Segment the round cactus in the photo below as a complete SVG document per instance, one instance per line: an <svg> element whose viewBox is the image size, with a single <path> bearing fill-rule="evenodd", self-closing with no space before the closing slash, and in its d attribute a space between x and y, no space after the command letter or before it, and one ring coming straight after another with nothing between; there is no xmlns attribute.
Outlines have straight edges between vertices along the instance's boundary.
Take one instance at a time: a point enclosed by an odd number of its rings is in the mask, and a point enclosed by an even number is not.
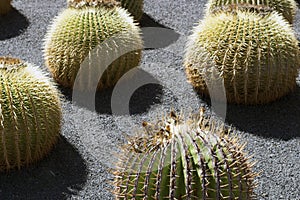
<svg viewBox="0 0 300 200"><path fill-rule="evenodd" d="M87 73L84 74L83 81L86 85L75 89L89 90L95 83L95 78L90 78L96 75L102 75L101 80L96 77L96 83L98 90L113 87L122 75L132 68L138 66L141 58L142 41L140 33L140 28L135 24L133 19L126 10L117 6L119 4L112 1L91 0L87 1L73 0L69 2L69 8L63 11L60 15L56 17L47 34L45 41L44 53L47 66L53 75L54 79L62 85L66 87L73 87L75 79L80 67L85 67ZM95 49L100 52L96 61L92 59L86 60L95 55L91 54ZM103 64L116 55L118 55L108 67Z"/></svg>
<svg viewBox="0 0 300 200"><path fill-rule="evenodd" d="M207 14L215 13L221 11L227 11L231 12L231 11L239 9L240 10L251 10L261 12L265 12L276 11L283 15L290 23L293 23L296 13L297 7L297 3L293 0L257 0L253 1L245 0L226 0L228 1L220 0L209 0L208 4L207 5Z"/></svg>
<svg viewBox="0 0 300 200"><path fill-rule="evenodd" d="M14 168L19 168L39 160L49 152L58 139L60 131L61 119L61 109L59 95L53 84L48 77L39 70L39 68L15 58L4 57L0 57L0 96L0 148L0 171L8 170Z"/></svg>
<svg viewBox="0 0 300 200"><path fill-rule="evenodd" d="M220 13L208 17L204 20L195 28L193 33L189 38L187 45L184 63L188 79L199 93L209 95L208 84L213 84L216 77L223 80L226 91L227 101L235 103L254 104L266 103L278 99L293 90L296 85L296 78L300 64L298 42L293 31L287 21L275 11L265 16L260 16L254 13L237 11L235 14L225 13Z"/></svg>
<svg viewBox="0 0 300 200"><path fill-rule="evenodd" d="M132 14L137 21L138 21L142 18L143 12L144 14L143 9L144 1L142 0L117 0L121 2L122 7L127 9L131 14L132 12Z"/></svg>
<svg viewBox="0 0 300 200"><path fill-rule="evenodd" d="M1 0L0 3L0 15L4 15L8 13L12 8L11 3L12 0Z"/></svg>
<svg viewBox="0 0 300 200"><path fill-rule="evenodd" d="M238 144L236 136L228 137L228 131L232 135L234 131L224 127L224 124L205 117L204 118L203 111L199 115L191 117L186 120L172 112L171 115L160 120L155 124L143 123L145 129L139 136L132 138L124 148L124 153L120 156L120 160L114 173L115 177L114 183L115 189L115 194L117 199L223 199L251 199L255 196L253 195L255 173L252 172L252 164L243 152L243 146Z"/></svg>

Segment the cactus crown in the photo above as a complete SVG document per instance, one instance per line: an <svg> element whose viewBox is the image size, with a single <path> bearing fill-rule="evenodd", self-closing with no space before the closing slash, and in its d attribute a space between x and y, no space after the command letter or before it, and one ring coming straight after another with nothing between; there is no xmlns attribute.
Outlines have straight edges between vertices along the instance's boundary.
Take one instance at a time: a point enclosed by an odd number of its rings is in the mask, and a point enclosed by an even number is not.
<svg viewBox="0 0 300 200"><path fill-rule="evenodd" d="M23 63L20 59L8 57L0 57L0 69L4 69L8 70L9 69L13 69L18 68L18 67L23 65Z"/></svg>
<svg viewBox="0 0 300 200"><path fill-rule="evenodd" d="M238 4L233 4L221 5L218 7L211 7L210 13L227 12L234 12L238 10L245 10L252 11L250 12L256 11L260 14L266 14L266 13L274 11L275 10L267 5L261 4L257 5L248 3L240 3Z"/></svg>
<svg viewBox="0 0 300 200"><path fill-rule="evenodd" d="M140 149L133 149L134 151L139 152L145 152L154 148L162 148L170 144L175 137L178 133L179 127L183 127L192 129L196 129L198 128L202 131L208 132L212 132L217 131L216 126L215 121L210 121L210 118L205 117L205 109L201 107L200 111L200 115L192 115L189 119L185 120L183 115L178 115L172 111L169 116L163 118L154 124L147 122L143 122L144 131L142 135L138 135L135 139L131 139L130 143L132 147L137 147ZM222 126L216 125L221 129L217 132L221 135L229 134L230 130L226 129ZM213 123L213 126L209 126L209 123ZM132 146L132 141L136 144Z"/></svg>
<svg viewBox="0 0 300 200"><path fill-rule="evenodd" d="M113 8L120 5L120 3L114 0L68 0L68 6L70 7L80 9L78 8L93 7L102 7Z"/></svg>
<svg viewBox="0 0 300 200"><path fill-rule="evenodd" d="M244 0L225 0L227 1L219 0L209 0L209 1L206 7L207 7L207 16L211 13L224 12L235 12L236 10L247 11L255 12L261 14L259 15L263 15L269 12L276 11L282 15L292 24L296 14L297 4L294 0L258 0L254 1Z"/></svg>
<svg viewBox="0 0 300 200"><path fill-rule="evenodd" d="M193 116L186 120L182 117L178 116L172 111L169 117L165 117L154 124L143 122L144 130L141 135L135 137L129 140L129 143L123 147L124 154L120 156L120 160L114 173L115 177L114 184L117 199L228 199L251 199L253 196L252 191L254 187L253 180L255 174L251 171L252 163L250 163L242 152L243 146L237 144L235 137L229 138L227 133L233 132L230 128L225 128L224 124L205 116L202 109L199 115Z"/></svg>

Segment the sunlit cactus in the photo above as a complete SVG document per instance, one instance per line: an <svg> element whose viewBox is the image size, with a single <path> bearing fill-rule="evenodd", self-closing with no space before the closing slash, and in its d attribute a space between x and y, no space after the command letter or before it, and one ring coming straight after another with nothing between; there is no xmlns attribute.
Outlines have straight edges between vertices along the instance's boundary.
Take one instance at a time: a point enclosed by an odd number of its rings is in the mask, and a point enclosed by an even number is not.
<svg viewBox="0 0 300 200"><path fill-rule="evenodd" d="M89 90L92 86L96 84L98 90L105 89L114 86L119 79L128 71L133 68L138 66L141 58L141 50L143 46L140 29L126 10L118 6L119 2L94 0L87 1L75 0L69 0L69 7L57 16L54 20L48 31L45 41L44 53L47 66L52 74L55 80L63 86L72 88L77 77L80 68L85 70L85 74L81 76L83 86L78 86L78 90ZM113 58L112 63L105 65L106 61ZM102 75L100 82L98 77L98 75ZM97 54L98 58L93 58Z"/></svg>
<svg viewBox="0 0 300 200"><path fill-rule="evenodd" d="M205 95L209 95L207 84L213 84L218 77L223 80L226 91L227 101L232 103L255 104L267 103L275 100L287 94L295 89L296 83L296 79L300 65L300 55L297 38L289 23L280 15L276 11L265 16L261 16L254 13L237 11L236 13L220 13L209 16L203 20L194 28L193 33L189 38L186 48L184 63L188 79L198 92Z"/></svg>
<svg viewBox="0 0 300 200"><path fill-rule="evenodd" d="M59 138L61 123L61 109L59 93L49 78L37 67L18 59L6 57L0 57L0 133L0 171L4 171L15 168L20 168L25 165L25 166L37 161L47 155Z"/></svg>
<svg viewBox="0 0 300 200"><path fill-rule="evenodd" d="M255 175L251 168L253 164L247 158L243 152L244 146L238 144L236 136L228 136L229 133L234 135L234 131L224 127L223 123L215 121L209 118L205 118L202 111L199 115L186 119L172 112L170 116L158 120L155 124L143 123L145 129L137 136L130 139L128 144L123 147L123 153L120 157L117 167L114 171L115 178L114 182L116 199L211 199L217 200L224 199L252 199L254 196L253 192Z"/></svg>

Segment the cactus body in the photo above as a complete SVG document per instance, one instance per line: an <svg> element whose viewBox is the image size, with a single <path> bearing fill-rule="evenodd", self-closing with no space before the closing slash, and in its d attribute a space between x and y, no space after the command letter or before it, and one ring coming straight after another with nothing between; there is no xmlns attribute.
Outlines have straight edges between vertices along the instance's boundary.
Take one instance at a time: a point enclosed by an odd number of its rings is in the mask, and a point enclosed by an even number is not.
<svg viewBox="0 0 300 200"><path fill-rule="evenodd" d="M36 67L17 59L5 57L0 57L0 96L0 171L8 170L12 168L19 168L34 162L42 158L50 151L57 140L60 132L61 110L58 92L51 81Z"/></svg>
<svg viewBox="0 0 300 200"><path fill-rule="evenodd" d="M94 56L90 53L95 49L99 49L99 56L94 61L90 60L81 67L87 67L87 71L82 78L86 85L81 89L89 90L90 86L95 84L93 76L98 74L102 75L100 82L96 77L96 86L98 83L98 89L103 89L111 87L118 81L120 77L130 69L137 66L139 64L141 57L142 41L139 28L134 22L132 17L122 8L117 7L112 3L102 4L98 5L96 0L88 3L85 1L80 1L78 4L74 3L71 7L62 12L54 21L47 34L44 48L46 64L53 75L54 79L62 85L66 87L73 87L74 82L80 67L87 58ZM103 74L102 72L106 66L105 62L116 54L121 57L114 60L109 66ZM103 46L106 41L111 41ZM133 49L127 52L127 49ZM85 2L82 5L80 2Z"/></svg>
<svg viewBox="0 0 300 200"><path fill-rule="evenodd" d="M12 0L1 0L0 3L0 15L4 15L8 13L11 9L12 8L11 3Z"/></svg>
<svg viewBox="0 0 300 200"><path fill-rule="evenodd" d="M242 12L238 11L236 14L224 13L220 13L209 17L204 20L194 29L194 33L190 36L185 56L184 63L188 79L199 93L208 95L209 93L206 82L213 83L216 78L221 78L224 82L228 102L251 104L258 104L273 101L283 96L293 90L296 85L297 70L299 69L299 55L298 42L288 22L275 12L263 17L249 12Z"/></svg>
<svg viewBox="0 0 300 200"><path fill-rule="evenodd" d="M144 1L142 0L117 0L121 2L122 7L127 9L134 17L138 22L142 17L143 13L143 9Z"/></svg>
<svg viewBox="0 0 300 200"><path fill-rule="evenodd" d="M238 9L246 11L247 10L255 11L264 13L265 12L269 12L276 11L283 15L290 23L293 23L296 13L297 7L297 3L293 0L254 0L256 1L248 0L210 0L207 5L207 15L217 12L222 11L228 11L230 12Z"/></svg>
<svg viewBox="0 0 300 200"><path fill-rule="evenodd" d="M251 170L251 164L242 151L243 147L236 142L236 137L229 138L227 134L230 130L225 128L222 124L198 115L186 120L171 113L171 116L158 121L155 125L144 123L145 129L144 133L129 141L129 145L124 147L124 154L120 159L114 180L116 199L123 199L217 199L252 199L253 182L254 174Z"/></svg>

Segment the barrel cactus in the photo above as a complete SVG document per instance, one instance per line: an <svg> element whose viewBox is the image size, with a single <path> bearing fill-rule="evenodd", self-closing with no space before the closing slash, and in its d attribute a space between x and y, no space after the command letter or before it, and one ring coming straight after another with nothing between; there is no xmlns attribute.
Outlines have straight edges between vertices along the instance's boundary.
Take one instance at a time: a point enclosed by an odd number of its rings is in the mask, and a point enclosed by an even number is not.
<svg viewBox="0 0 300 200"><path fill-rule="evenodd" d="M8 13L12 8L11 3L12 0L1 0L0 3L0 15L4 15Z"/></svg>
<svg viewBox="0 0 300 200"><path fill-rule="evenodd" d="M254 195L253 191L255 174L252 170L253 163L247 157L243 151L243 146L237 143L237 138L232 136L230 138L227 133L233 134L234 131L224 127L224 125L214 120L207 118L202 114L185 119L172 112L171 115L160 120L155 124L143 123L144 127L144 131L137 136L129 140L129 144L124 146L123 153L120 157L119 163L114 171L115 178L114 182L116 199L217 199L252 199Z"/></svg>
<svg viewBox="0 0 300 200"><path fill-rule="evenodd" d="M53 84L45 74L41 72L39 68L16 58L4 57L0 57L0 96L0 149L0 171L4 171L15 168L19 168L25 165L28 165L39 160L49 152L57 141L59 137L61 121L61 109L58 91Z"/></svg>
<svg viewBox="0 0 300 200"><path fill-rule="evenodd" d="M131 14L132 12L132 14L137 21L139 21L142 17L143 13L143 9L144 1L142 0L117 0L121 2L122 7L126 8Z"/></svg>
<svg viewBox="0 0 300 200"><path fill-rule="evenodd" d="M223 79L228 102L250 104L259 104L273 101L283 96L293 90L296 85L296 78L300 64L298 42L290 25L283 17L276 12L273 12L265 16L260 16L254 13L237 11L235 14L229 13L220 13L208 17L204 20L196 27L187 44L184 63L188 79L199 93L206 95L210 94L206 83L213 84L215 79L219 78Z"/></svg>
<svg viewBox="0 0 300 200"><path fill-rule="evenodd" d="M82 78L82 85L75 89L84 90L88 90L96 84L99 90L114 86L122 75L132 68L138 66L141 58L142 41L140 33L140 29L126 10L117 6L119 3L113 1L91 0L69 0L69 7L57 16L51 26L46 36L44 50L46 65L57 82L66 87L73 87L78 72L81 66L85 72ZM105 66L110 59L113 60Z"/></svg>
<svg viewBox="0 0 300 200"><path fill-rule="evenodd" d="M295 0L257 0L253 1L245 0L209 0L208 4L207 5L207 14L213 13L221 11L232 11L237 9L242 10L251 10L264 13L265 12L277 11L278 12L284 16L290 23L293 23L296 13L297 8L297 4Z"/></svg>

